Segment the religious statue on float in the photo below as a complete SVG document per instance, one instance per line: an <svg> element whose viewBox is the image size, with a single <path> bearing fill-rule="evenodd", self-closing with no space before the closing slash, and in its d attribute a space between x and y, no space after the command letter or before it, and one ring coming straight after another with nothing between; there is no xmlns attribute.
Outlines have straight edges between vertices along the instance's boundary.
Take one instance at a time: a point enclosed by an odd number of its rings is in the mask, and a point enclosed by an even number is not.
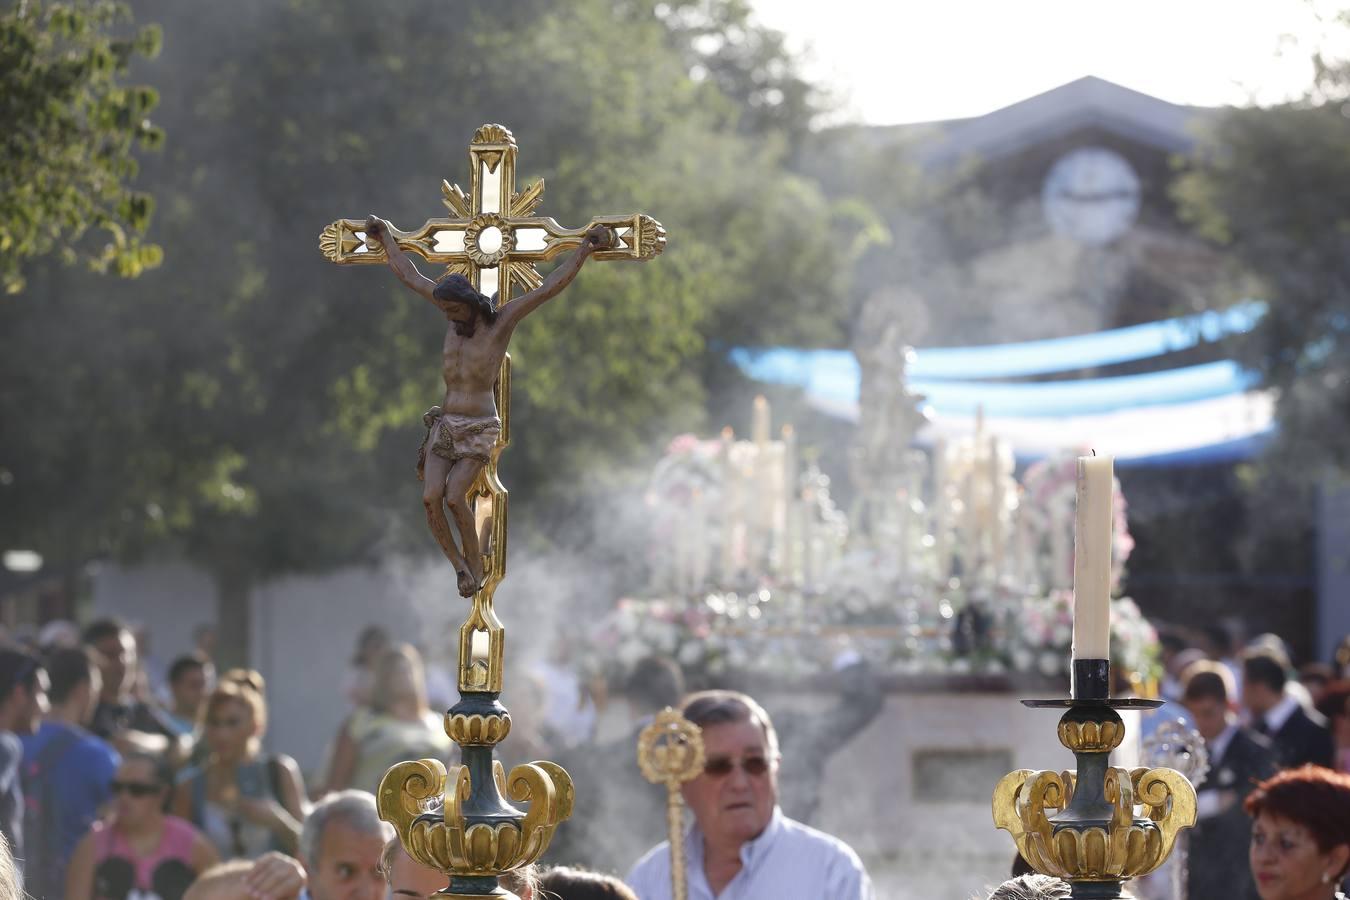
<svg viewBox="0 0 1350 900"><path fill-rule="evenodd" d="M876 541L884 531L898 529L890 520L898 502L908 505L918 499L921 457L909 448L917 432L927 422L921 407L922 397L909 391L906 385L906 367L914 352L904 339L904 296L882 291L865 301L855 327L852 346L860 368L858 431L851 459L851 478L858 495L849 517L854 534Z"/></svg>

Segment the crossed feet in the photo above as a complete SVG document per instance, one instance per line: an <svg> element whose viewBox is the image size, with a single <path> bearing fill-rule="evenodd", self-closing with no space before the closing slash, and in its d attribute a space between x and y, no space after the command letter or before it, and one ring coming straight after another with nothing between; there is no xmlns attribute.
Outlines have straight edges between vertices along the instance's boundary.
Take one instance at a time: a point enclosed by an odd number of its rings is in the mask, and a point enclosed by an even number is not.
<svg viewBox="0 0 1350 900"><path fill-rule="evenodd" d="M471 573L461 570L457 570L457 585L460 595L465 598L471 598L475 596L481 585L480 580L474 577Z"/></svg>

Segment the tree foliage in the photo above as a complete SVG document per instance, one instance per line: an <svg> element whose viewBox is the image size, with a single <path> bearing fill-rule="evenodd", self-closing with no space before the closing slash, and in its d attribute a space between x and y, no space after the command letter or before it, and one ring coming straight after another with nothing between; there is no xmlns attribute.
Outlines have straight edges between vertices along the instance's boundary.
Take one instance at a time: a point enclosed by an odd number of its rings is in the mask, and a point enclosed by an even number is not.
<svg viewBox="0 0 1350 900"><path fill-rule="evenodd" d="M32 280L33 302L0 309L1 375L0 420L31 425L6 429L0 459L0 544L25 543L57 559L129 553L167 541L222 575L245 578L338 565L406 545L428 550L413 469L423 410L441 400L440 347L446 321L383 269L334 267L317 250L319 229L335 218L377 212L404 228L441 214L440 180L467 182L467 142L478 124L498 121L512 128L520 145L518 183L547 178L542 212L573 226L600 214L639 209L660 218L671 236L666 254L650 264L591 263L568 291L521 326L513 343L515 442L502 462L516 529L528 528L547 500L572 501L677 428L699 425L705 390L698 363L716 342L837 341L845 314L840 252L868 222L862 211L832 206L815 183L787 171L784 124L747 121L744 100L691 69L689 37L638 0L504 0L491 6L422 0L376 6L351 0L193 4L145 0L137 12L163 23L165 52L145 73L165 88L158 117L175 137L163 154L145 160L144 182L160 202L152 235L166 248L164 266L133 284L98 284L64 270L43 271ZM760 111L791 101L765 96Z"/></svg>
<svg viewBox="0 0 1350 900"><path fill-rule="evenodd" d="M102 0L43 3L39 0L21 0L0 15L0 136L0 284L11 294L22 290L24 263L52 253L68 263L82 262L97 271L132 277L160 263L160 247L142 240L153 210L150 194L130 188L140 168L132 149L159 147L164 133L147 119L159 99L153 87L123 84L135 57L154 57L160 49L159 27L148 25L121 37L114 34L119 24L131 19L127 4Z"/></svg>
<svg viewBox="0 0 1350 900"><path fill-rule="evenodd" d="M1227 109L1213 125L1204 148L1180 175L1173 190L1183 213L1199 231L1224 249L1230 268L1224 297L1230 301L1252 296L1267 300L1269 310L1256 329L1237 345L1243 359L1278 393L1279 447L1271 457L1284 473L1318 478L1329 465L1350 470L1350 445L1343 439L1350 426L1350 102L1350 71L1319 60L1317 82L1304 100L1275 107Z"/></svg>

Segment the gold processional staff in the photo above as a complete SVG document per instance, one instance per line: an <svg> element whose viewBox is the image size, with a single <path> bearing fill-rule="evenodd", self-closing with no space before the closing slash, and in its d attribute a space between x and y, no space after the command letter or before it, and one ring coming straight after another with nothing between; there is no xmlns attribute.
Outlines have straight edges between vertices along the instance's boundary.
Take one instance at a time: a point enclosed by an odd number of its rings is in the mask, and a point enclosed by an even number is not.
<svg viewBox="0 0 1350 900"><path fill-rule="evenodd" d="M683 821L683 800L679 786L701 774L704 764L704 750L701 729L683 717L677 710L667 707L640 733L637 748L639 765L645 778L655 784L665 784L667 791L667 821L671 862L672 900L687 900Z"/></svg>

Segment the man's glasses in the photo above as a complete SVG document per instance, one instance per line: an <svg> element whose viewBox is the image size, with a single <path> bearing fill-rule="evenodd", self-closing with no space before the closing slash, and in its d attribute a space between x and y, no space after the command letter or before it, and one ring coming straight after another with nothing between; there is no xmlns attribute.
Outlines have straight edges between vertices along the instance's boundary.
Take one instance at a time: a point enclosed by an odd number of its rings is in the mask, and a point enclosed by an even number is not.
<svg viewBox="0 0 1350 900"><path fill-rule="evenodd" d="M113 794L127 793L134 797L144 797L154 795L162 789L160 785L151 783L115 781L109 785Z"/></svg>
<svg viewBox="0 0 1350 900"><path fill-rule="evenodd" d="M704 773L710 777L719 778L729 775L738 765L748 776L757 777L765 775L771 766L769 760L763 756L752 756L738 761L728 757L717 757L706 760L704 767Z"/></svg>

